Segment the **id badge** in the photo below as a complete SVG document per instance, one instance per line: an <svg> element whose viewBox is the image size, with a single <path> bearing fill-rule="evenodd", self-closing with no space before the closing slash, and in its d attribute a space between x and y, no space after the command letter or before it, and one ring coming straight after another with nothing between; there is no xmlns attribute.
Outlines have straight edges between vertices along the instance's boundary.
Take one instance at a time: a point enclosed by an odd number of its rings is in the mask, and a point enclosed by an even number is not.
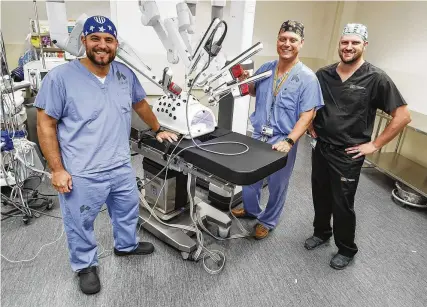
<svg viewBox="0 0 427 307"><path fill-rule="evenodd" d="M273 135L273 128L263 125L262 128L262 135L269 137L272 137Z"/></svg>
<svg viewBox="0 0 427 307"><path fill-rule="evenodd" d="M314 138L313 138L310 143L311 146L314 150L317 144L317 140Z"/></svg>

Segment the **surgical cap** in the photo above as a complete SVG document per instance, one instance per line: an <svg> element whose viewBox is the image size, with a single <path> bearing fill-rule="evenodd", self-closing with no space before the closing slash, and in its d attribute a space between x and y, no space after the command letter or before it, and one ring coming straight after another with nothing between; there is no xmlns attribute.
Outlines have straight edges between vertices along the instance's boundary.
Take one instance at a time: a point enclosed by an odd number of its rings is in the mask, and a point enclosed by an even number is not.
<svg viewBox="0 0 427 307"><path fill-rule="evenodd" d="M350 23L345 26L344 29L342 33L342 35L357 35L361 37L364 41L367 41L368 37L368 31L366 26L362 24Z"/></svg>
<svg viewBox="0 0 427 307"><path fill-rule="evenodd" d="M288 31L293 32L300 36L302 38L304 38L304 25L298 21L288 20L281 25L279 32L279 34L283 32L287 32Z"/></svg>
<svg viewBox="0 0 427 307"><path fill-rule="evenodd" d="M112 35L116 38L117 38L117 31L115 26L112 21L108 18L103 16L92 16L87 19L84 24L83 28L83 32L84 36L86 36L95 33L108 33Z"/></svg>

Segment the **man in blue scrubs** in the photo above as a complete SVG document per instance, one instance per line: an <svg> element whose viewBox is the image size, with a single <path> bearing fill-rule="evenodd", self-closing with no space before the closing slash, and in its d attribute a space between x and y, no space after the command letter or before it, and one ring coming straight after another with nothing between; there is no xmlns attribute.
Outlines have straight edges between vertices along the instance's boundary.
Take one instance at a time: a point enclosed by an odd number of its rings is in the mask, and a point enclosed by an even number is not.
<svg viewBox="0 0 427 307"><path fill-rule="evenodd" d="M323 105L323 100L320 86L315 73L300 61L298 55L304 43L304 27L302 23L296 21L288 20L281 25L277 39L277 51L279 59L263 64L256 73L261 73L269 70L273 72L272 76L257 82L249 88L251 95L256 97L255 112L249 117L254 128L253 137L268 143L272 145L272 150L276 150L287 154L288 158L285 167L268 177L269 199L264 212L260 207L260 197L263 180L249 186L243 187L243 208L233 209L232 213L237 217L255 218L259 221L255 227L255 239L262 239L268 236L270 230L275 228L281 215L286 198L288 186L294 165L297 151L298 140L303 135L310 125L315 115L316 110Z"/></svg>
<svg viewBox="0 0 427 307"><path fill-rule="evenodd" d="M118 256L151 254L154 250L153 244L146 242L140 242L136 232L138 218L139 200L135 174L131 166L129 141L132 108L155 132L159 141L176 139L176 135L161 131L159 123L145 99L146 94L134 73L124 64L114 61L118 44L116 27L107 17L95 16L87 19L84 25L82 40L88 57L56 67L47 74L38 93L35 104L38 109L38 134L40 145L52 172L52 184L59 193L59 198L68 244L71 266L74 272L78 272L81 290L88 295L99 292L101 287L97 272L98 261L97 254L97 246L94 234L94 221L103 204L106 203L113 227L114 245L114 253Z"/></svg>

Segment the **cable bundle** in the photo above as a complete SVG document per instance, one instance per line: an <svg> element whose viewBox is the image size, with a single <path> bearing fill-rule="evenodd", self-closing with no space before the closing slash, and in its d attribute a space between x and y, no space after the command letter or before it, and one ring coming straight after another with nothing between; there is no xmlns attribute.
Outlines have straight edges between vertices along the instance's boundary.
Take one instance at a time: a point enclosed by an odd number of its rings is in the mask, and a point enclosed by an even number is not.
<svg viewBox="0 0 427 307"><path fill-rule="evenodd" d="M1 123L1 150L0 173L1 186L10 188L2 188L2 203L12 206L22 214L15 215L10 212L1 214L7 218L13 216L22 216L24 223L28 223L30 217L36 216L32 209L46 206L48 208L52 207L52 202L48 199L44 197L38 197L36 190L29 196L24 191L24 186L27 181L33 178L39 178L40 182L44 179L40 176L34 176L32 172L50 175L39 167L43 167L36 151L35 152L36 144L28 140L24 124L19 122L19 115L25 111L23 104L24 97L20 91L14 91L13 81L10 77L10 72L7 65L6 55L2 33L0 32L0 61L2 66L0 83ZM32 205L38 200L43 200L43 205Z"/></svg>

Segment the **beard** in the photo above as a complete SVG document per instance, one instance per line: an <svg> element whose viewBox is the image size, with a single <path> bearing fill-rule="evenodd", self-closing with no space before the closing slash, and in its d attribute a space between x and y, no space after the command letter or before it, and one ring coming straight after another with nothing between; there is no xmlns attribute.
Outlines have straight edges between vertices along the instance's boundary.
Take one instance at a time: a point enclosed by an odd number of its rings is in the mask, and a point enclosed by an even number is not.
<svg viewBox="0 0 427 307"><path fill-rule="evenodd" d="M100 50L93 51L95 50L89 50L91 51L87 51L86 54L90 61L99 66L106 66L110 64L115 58L116 54L114 51L107 51L103 50L101 51L105 51L107 56L105 56L101 59L97 59L97 56L95 52L99 51Z"/></svg>
<svg viewBox="0 0 427 307"><path fill-rule="evenodd" d="M345 59L343 55L345 53L342 51L340 51L339 54L341 61L346 64L351 64L355 62L362 56L362 52L355 52L352 58L350 59Z"/></svg>

